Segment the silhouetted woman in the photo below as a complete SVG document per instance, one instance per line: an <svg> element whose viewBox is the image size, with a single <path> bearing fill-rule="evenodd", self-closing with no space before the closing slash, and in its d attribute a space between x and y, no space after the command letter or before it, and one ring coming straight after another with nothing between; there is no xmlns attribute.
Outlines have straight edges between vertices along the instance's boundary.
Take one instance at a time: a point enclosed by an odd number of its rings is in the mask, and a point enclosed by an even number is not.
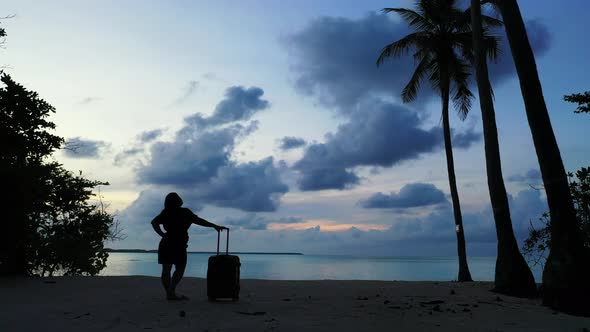
<svg viewBox="0 0 590 332"><path fill-rule="evenodd" d="M226 228L209 222L195 215L190 209L182 207L183 201L177 193L169 193L165 199L164 208L161 213L152 220L151 224L156 232L162 237L158 249L158 263L162 265L162 273L161 277L162 283L166 291L167 300L178 300L189 299L185 296L177 296L175 291L185 271L187 261L188 233L188 229L193 223L201 226L214 228L218 231ZM171 278L172 265L176 265L174 273ZM163 232L160 226L161 224L166 232Z"/></svg>

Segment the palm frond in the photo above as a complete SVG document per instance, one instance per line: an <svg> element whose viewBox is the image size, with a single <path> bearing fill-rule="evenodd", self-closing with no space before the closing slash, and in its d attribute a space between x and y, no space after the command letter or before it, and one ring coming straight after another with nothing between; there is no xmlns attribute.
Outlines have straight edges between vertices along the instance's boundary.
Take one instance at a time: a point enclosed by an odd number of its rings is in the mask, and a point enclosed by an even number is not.
<svg viewBox="0 0 590 332"><path fill-rule="evenodd" d="M499 39L498 37L485 32L484 33L483 41L482 45L486 53L487 57L488 58L493 61L496 61L501 53L501 50L499 44Z"/></svg>
<svg viewBox="0 0 590 332"><path fill-rule="evenodd" d="M471 74L471 66L457 57L451 57L449 60L449 69L451 81L453 88L452 87L453 94L452 98L454 106L457 110L461 120L465 119L471 108L472 104L473 94L469 88L469 81Z"/></svg>
<svg viewBox="0 0 590 332"><path fill-rule="evenodd" d="M452 39L453 49L457 50L461 54L464 59L473 64L475 61L473 50L473 36L470 30L465 32L454 34Z"/></svg>
<svg viewBox="0 0 590 332"><path fill-rule="evenodd" d="M458 85L455 85L454 89L454 93L452 97L453 103L458 112L458 115L461 120L465 120L468 114L471 109L472 105L473 94L469 88L468 84L462 84Z"/></svg>
<svg viewBox="0 0 590 332"><path fill-rule="evenodd" d="M404 103L407 103L415 100L422 81L428 70L431 60L429 56L426 56L420 61L413 74L410 80L407 84L402 91L402 99Z"/></svg>
<svg viewBox="0 0 590 332"><path fill-rule="evenodd" d="M419 33L412 33L393 43L386 45L382 50L376 62L378 66L383 63L386 58L393 56L398 56L403 55L407 53L411 47L415 46L419 38Z"/></svg>
<svg viewBox="0 0 590 332"><path fill-rule="evenodd" d="M430 73L429 77L429 81L433 90L434 90L440 93L442 92L441 68L440 67L441 63L437 57L434 57L430 63L428 67L428 72Z"/></svg>
<svg viewBox="0 0 590 332"><path fill-rule="evenodd" d="M416 28L418 30L432 30L433 26L425 17L415 11L409 9L403 8L383 8L381 12L388 13L394 12L397 13L407 22L409 26Z"/></svg>
<svg viewBox="0 0 590 332"><path fill-rule="evenodd" d="M485 28L497 28L502 27L504 23L503 22L502 20L491 17L486 15L482 15L482 26Z"/></svg>

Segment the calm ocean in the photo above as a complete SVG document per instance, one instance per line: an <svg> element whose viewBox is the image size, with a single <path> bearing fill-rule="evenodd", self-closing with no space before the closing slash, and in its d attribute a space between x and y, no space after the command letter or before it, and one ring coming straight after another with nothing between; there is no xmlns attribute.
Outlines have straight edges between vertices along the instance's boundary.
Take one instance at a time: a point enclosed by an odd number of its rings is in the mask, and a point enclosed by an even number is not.
<svg viewBox="0 0 590 332"><path fill-rule="evenodd" d="M340 256L240 254L241 264L241 279L298 280L320 280L324 279L345 280L368 280L441 281L456 280L458 267L457 257L362 257ZM157 253L110 253L107 266L100 274L107 276L134 275L160 276L160 267L157 263ZM474 280L485 281L492 281L494 276L495 257L469 257L469 264L470 270ZM194 254L188 255L188 263L185 276L206 278L208 254ZM537 282L541 280L541 267L533 267L533 273Z"/></svg>

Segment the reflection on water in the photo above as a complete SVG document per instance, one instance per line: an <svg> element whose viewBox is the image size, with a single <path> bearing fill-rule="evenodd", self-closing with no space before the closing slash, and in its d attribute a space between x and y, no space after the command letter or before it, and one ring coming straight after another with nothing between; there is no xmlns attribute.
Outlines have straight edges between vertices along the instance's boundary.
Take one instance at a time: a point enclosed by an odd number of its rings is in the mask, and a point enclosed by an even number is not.
<svg viewBox="0 0 590 332"><path fill-rule="evenodd" d="M406 280L410 281L425 280L443 281L456 279L458 266L457 257L359 257L337 256L297 255L252 255L244 254L239 256L242 262L241 277L245 279L298 280L318 280L325 279L348 280ZM159 276L160 272L156 253L110 253L106 268L102 271L100 275L136 275ZM490 281L494 279L495 257L470 257L469 264L472 276L476 280ZM206 278L208 254L189 254L186 276ZM540 283L541 269L537 267L532 269L536 280Z"/></svg>

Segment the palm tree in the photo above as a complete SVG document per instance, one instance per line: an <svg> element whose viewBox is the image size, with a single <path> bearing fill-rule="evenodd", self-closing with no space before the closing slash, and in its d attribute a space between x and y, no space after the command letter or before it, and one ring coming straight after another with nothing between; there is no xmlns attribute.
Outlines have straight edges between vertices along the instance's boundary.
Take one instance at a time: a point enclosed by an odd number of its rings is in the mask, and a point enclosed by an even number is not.
<svg viewBox="0 0 590 332"><path fill-rule="evenodd" d="M458 193L456 184L449 118L449 103L452 93L452 99L461 119L465 118L470 109L473 96L468 86L468 81L470 74L470 67L468 62L471 52L471 35L469 18L467 14L456 7L456 0L422 0L417 2L417 11L401 8L383 8L384 13L397 12L415 31L401 39L384 47L377 61L377 65L382 64L386 58L393 56L400 56L405 54L411 49L415 49L414 58L418 64L409 82L402 91L402 98L404 102L410 102L416 99L422 80L427 77L432 86L441 96L443 131L448 173L456 230L459 261L458 281L472 281L467 262L463 224Z"/></svg>
<svg viewBox="0 0 590 332"><path fill-rule="evenodd" d="M493 0L501 13L519 79L527 116L546 192L551 221L551 249L543 273L543 304L565 311L590 315L590 254L584 250L581 235L577 227L575 210L569 189L566 174L546 106L533 52L529 42L522 16L516 0Z"/></svg>
<svg viewBox="0 0 590 332"><path fill-rule="evenodd" d="M513 231L507 195L502 173L498 138L492 92L486 60L486 49L495 50L484 44L492 37L484 32L482 25L482 18L480 0L471 0L471 15L473 35L474 63L479 94L480 105L482 116L488 186L496 227L497 241L497 258L495 270L495 291L510 295L525 296L533 296L536 292L536 285L532 273L520 251Z"/></svg>

